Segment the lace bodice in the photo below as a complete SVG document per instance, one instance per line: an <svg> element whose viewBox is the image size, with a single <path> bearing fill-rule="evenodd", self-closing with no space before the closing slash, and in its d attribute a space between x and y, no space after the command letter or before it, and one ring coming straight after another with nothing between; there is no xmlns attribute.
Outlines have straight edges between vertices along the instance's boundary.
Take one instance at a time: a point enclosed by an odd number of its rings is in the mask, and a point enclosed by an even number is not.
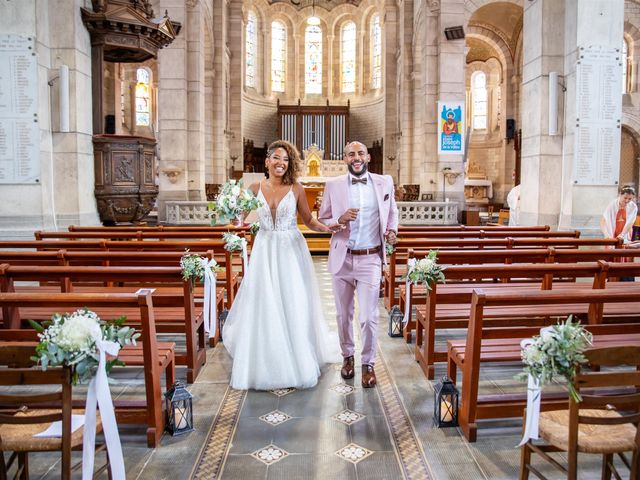
<svg viewBox="0 0 640 480"><path fill-rule="evenodd" d="M281 199L276 209L275 220L275 224L268 204L264 196L260 187L257 197L261 200L262 204L257 210L257 214L260 222L260 229L264 231L285 231L297 228L297 210L296 199L292 189Z"/></svg>

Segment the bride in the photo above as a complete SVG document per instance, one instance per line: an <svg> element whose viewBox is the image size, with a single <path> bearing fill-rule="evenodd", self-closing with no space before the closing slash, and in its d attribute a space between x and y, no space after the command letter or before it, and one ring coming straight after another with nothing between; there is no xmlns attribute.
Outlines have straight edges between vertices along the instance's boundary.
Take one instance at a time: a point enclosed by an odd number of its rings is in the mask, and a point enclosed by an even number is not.
<svg viewBox="0 0 640 480"><path fill-rule="evenodd" d="M306 242L296 225L298 212L307 227L316 232L330 233L343 227L339 225L328 227L313 218L308 206L303 187L296 180L300 172L300 159L296 148L288 142L280 140L269 145L266 160L266 179L253 184L249 188L263 204L257 210L260 227L252 249L248 268L223 328L223 343L233 358L231 386L236 389L249 389L266 390L291 387L308 388L316 386L322 365L336 360L337 353L330 348L328 330L323 316L313 264Z"/></svg>

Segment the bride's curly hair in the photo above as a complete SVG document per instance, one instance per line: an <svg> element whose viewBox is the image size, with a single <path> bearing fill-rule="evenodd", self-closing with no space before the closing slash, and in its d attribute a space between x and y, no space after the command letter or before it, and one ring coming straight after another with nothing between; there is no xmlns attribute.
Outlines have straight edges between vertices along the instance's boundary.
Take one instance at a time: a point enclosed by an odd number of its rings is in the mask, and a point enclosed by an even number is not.
<svg viewBox="0 0 640 480"><path fill-rule="evenodd" d="M288 159L289 159L287 171L283 177L283 184L290 185L294 184L300 175L301 171L301 164L300 155L296 147L288 141L282 140L278 140L271 143L268 147L266 156L267 158L271 157L276 149L283 148L287 153ZM266 179L269 178L268 168L265 172Z"/></svg>

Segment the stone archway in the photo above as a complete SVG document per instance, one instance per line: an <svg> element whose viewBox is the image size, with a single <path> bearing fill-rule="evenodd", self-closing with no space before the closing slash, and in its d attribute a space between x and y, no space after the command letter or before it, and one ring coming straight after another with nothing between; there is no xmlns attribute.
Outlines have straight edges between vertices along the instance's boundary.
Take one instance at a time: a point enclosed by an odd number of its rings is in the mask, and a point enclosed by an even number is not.
<svg viewBox="0 0 640 480"><path fill-rule="evenodd" d="M619 186L628 185L634 186L637 192L640 184L640 144L638 132L633 130L627 126L623 126L621 134L620 165L619 182Z"/></svg>

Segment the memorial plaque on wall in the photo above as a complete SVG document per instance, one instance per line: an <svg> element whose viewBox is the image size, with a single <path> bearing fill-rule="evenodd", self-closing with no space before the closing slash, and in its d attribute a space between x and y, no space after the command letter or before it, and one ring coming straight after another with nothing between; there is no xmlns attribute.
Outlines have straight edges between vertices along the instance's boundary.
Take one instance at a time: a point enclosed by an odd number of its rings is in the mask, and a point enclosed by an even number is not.
<svg viewBox="0 0 640 480"><path fill-rule="evenodd" d="M576 67L576 115L574 183L580 185L617 185L619 177L619 167L621 132L622 96L622 55L619 50L595 46L579 48L579 57Z"/></svg>
<svg viewBox="0 0 640 480"><path fill-rule="evenodd" d="M19 184L38 183L40 175L40 132L38 120L38 105L37 58L35 54L35 38L16 35L0 35L0 184Z"/></svg>

